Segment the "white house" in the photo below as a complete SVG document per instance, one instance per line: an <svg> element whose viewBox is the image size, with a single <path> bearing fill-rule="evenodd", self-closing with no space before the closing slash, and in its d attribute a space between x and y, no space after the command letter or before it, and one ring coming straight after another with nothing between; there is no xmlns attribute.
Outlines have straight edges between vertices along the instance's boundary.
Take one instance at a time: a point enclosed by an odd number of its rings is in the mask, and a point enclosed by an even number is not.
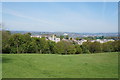
<svg viewBox="0 0 120 80"><path fill-rule="evenodd" d="M69 34L65 33L62 35L66 36Z"/></svg>
<svg viewBox="0 0 120 80"><path fill-rule="evenodd" d="M57 38L56 35L36 35L38 36L34 35L36 36L32 36L30 37L35 37L40 38L45 37L47 39L45 40L50 40L56 42L56 43L60 41L60 38Z"/></svg>
<svg viewBox="0 0 120 80"><path fill-rule="evenodd" d="M57 38L56 35L51 35L53 36L49 36L48 39L49 40L56 42L56 43L60 41L60 38Z"/></svg>
<svg viewBox="0 0 120 80"><path fill-rule="evenodd" d="M83 39L81 40L80 41L79 39L78 44L81 45L84 43L82 42L87 42L87 40Z"/></svg>
<svg viewBox="0 0 120 80"><path fill-rule="evenodd" d="M102 43L104 43L110 41L115 41L112 39L106 39L100 40L102 39L98 39L96 40L91 40L91 42L95 42L96 41Z"/></svg>
<svg viewBox="0 0 120 80"><path fill-rule="evenodd" d="M39 38L43 37L40 35L35 35L30 37L35 37Z"/></svg>

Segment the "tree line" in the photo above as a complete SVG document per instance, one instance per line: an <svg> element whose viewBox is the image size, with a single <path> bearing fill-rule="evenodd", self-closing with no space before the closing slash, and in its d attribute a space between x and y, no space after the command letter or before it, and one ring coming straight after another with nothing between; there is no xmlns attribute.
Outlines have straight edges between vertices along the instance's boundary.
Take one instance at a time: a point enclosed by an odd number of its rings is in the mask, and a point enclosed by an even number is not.
<svg viewBox="0 0 120 80"><path fill-rule="evenodd" d="M88 42L90 41L85 42L81 45L79 45L73 42L70 42L61 40L60 42L56 43L52 41L48 40L47 41L44 37L42 38L29 37L31 36L31 33L21 34L19 33L13 34L12 35L10 31L2 31L2 53L14 54L25 53L32 53L49 54L86 54L93 53L110 52L119 52L120 50L120 43L119 45L120 41L119 40L113 41L115 42L110 42L110 41L105 43L93 42Z"/></svg>

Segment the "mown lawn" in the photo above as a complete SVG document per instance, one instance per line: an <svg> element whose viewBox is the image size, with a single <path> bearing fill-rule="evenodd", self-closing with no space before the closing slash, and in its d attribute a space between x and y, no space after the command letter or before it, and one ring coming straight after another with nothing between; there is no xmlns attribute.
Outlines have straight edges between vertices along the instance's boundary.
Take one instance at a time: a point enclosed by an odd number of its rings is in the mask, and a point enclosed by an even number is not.
<svg viewBox="0 0 120 80"><path fill-rule="evenodd" d="M2 56L0 52L0 80L2 79Z"/></svg>
<svg viewBox="0 0 120 80"><path fill-rule="evenodd" d="M3 57L2 68L3 68L2 75L3 78L117 78L118 76L118 53L97 53L95 54L89 54L71 55L66 55L48 54L3 54L2 59Z"/></svg>

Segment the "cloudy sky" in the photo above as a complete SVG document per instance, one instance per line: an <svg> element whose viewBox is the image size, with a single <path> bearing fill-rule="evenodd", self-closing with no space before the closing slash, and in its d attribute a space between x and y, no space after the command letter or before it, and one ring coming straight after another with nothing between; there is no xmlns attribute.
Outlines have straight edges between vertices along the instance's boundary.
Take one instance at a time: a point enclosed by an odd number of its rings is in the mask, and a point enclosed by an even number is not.
<svg viewBox="0 0 120 80"><path fill-rule="evenodd" d="M94 32L92 33L101 32L117 32L118 30L118 3L116 2L3 2L2 5L2 21L5 28L9 30L20 31L42 31L57 32L55 31L66 32Z"/></svg>

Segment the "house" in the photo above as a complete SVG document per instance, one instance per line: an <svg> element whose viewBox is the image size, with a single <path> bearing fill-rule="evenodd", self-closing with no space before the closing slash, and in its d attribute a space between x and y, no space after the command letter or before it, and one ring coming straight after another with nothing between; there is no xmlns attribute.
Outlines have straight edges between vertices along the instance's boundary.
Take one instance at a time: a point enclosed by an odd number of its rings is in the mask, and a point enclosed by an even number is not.
<svg viewBox="0 0 120 80"><path fill-rule="evenodd" d="M34 37L41 38L43 36L38 35L34 35L30 37Z"/></svg>
<svg viewBox="0 0 120 80"><path fill-rule="evenodd" d="M111 41L116 41L112 39L104 39L100 40L102 39L98 39L96 40L91 40L91 42L96 42L94 41L98 42L103 43Z"/></svg>
<svg viewBox="0 0 120 80"><path fill-rule="evenodd" d="M49 36L48 39L49 40L56 42L56 43L60 41L60 38L57 38L56 35L51 35L53 36Z"/></svg>
<svg viewBox="0 0 120 80"><path fill-rule="evenodd" d="M65 33L62 35L66 36L69 34Z"/></svg>
<svg viewBox="0 0 120 80"><path fill-rule="evenodd" d="M83 39L79 40L78 39L78 44L81 45L84 43L82 42L87 42L87 40Z"/></svg>
<svg viewBox="0 0 120 80"><path fill-rule="evenodd" d="M73 39L73 41L80 45L84 44L83 43L83 42L87 42L87 40L83 39L79 40Z"/></svg>
<svg viewBox="0 0 120 80"><path fill-rule="evenodd" d="M56 43L60 41L60 38L57 38L56 35L52 34L54 35L47 34L45 35L35 35L30 37L35 37L40 38L45 37L47 39L45 40L50 40L56 42Z"/></svg>

